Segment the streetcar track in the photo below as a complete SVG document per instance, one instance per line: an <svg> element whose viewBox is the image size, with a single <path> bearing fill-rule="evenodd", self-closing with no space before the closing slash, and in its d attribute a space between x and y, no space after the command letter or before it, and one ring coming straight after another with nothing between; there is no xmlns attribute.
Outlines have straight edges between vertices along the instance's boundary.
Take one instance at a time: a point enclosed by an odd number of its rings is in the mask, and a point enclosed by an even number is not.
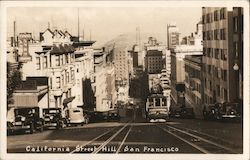
<svg viewBox="0 0 250 160"><path fill-rule="evenodd" d="M170 134L178 138L192 146L204 153L212 153L207 149L204 148L209 147L215 148L219 148L231 153L235 153L236 152L232 149L222 145L215 142L213 142L205 138L203 138L194 134L188 132L171 126L167 125L168 129L166 128L161 127L157 125L157 127L161 128L161 129ZM184 137L187 136L192 137L200 144L196 144L184 138L177 134L180 133L184 135ZM170 129L172 130L169 130ZM201 147L202 146L204 147Z"/></svg>
<svg viewBox="0 0 250 160"><path fill-rule="evenodd" d="M94 142L98 139L108 134L109 133L110 133L116 129L122 126L120 125L112 129L107 131L102 134L87 142L87 143L80 146L82 148L88 145L94 144L92 143ZM76 149L71 152L69 153L71 154L75 152L76 152L77 149ZM131 123L129 122L127 122L122 128L125 126L127 126L127 124Z"/></svg>
<svg viewBox="0 0 250 160"><path fill-rule="evenodd" d="M96 150L91 153L94 154L95 154L101 151L103 147L110 143L113 139L125 129L130 123L131 122L127 123L120 129L114 134L99 146Z"/></svg>
<svg viewBox="0 0 250 160"><path fill-rule="evenodd" d="M130 127L128 131L122 141L119 147L116 152L116 154L119 153L121 148L124 144L132 128L132 125L130 125Z"/></svg>

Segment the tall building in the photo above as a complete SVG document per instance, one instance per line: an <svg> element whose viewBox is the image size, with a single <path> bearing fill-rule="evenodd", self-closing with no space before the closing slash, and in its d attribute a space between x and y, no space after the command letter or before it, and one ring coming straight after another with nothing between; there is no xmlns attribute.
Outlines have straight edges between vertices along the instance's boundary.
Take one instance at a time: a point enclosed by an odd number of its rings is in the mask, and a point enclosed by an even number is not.
<svg viewBox="0 0 250 160"><path fill-rule="evenodd" d="M236 95L236 99L238 99L240 104L242 105L243 103L243 8L239 7L234 7L233 10L233 38L234 48L233 50L235 54L235 60L234 64L233 69L236 73L234 74L236 74L235 79L236 77L236 82L238 82L238 84L236 84L238 88L236 88L236 92L238 92L238 95Z"/></svg>
<svg viewBox="0 0 250 160"><path fill-rule="evenodd" d="M171 50L175 49L176 45L179 45L179 34L180 36L179 30L176 26L175 24L168 24L167 27L167 44L168 44L167 46L169 50Z"/></svg>
<svg viewBox="0 0 250 160"><path fill-rule="evenodd" d="M239 8L229 8L207 7L203 7L202 10L203 32L204 55L202 58L202 68L203 84L204 92L203 99L204 104L220 103L227 102L236 102L239 95L239 86L237 82L239 81L239 76L238 72L241 73L239 69L234 67L236 63L242 69L242 60L240 63L240 56L242 53L242 40L238 39L242 36L242 32L238 29L240 29L240 18L242 21L242 13ZM234 25L233 20L238 21L236 24L238 28L236 29ZM239 21L235 20L240 17Z"/></svg>
<svg viewBox="0 0 250 160"><path fill-rule="evenodd" d="M111 55L105 52L101 51L102 52L96 52L94 56L95 80L94 87L94 91L96 99L96 106L95 110L99 112L106 112L110 110L114 109L115 106L117 102L117 96L115 82L115 69L113 64L110 58Z"/></svg>
<svg viewBox="0 0 250 160"><path fill-rule="evenodd" d="M188 78L188 75L190 75L194 73L189 73L191 70L186 71L185 68L187 63L185 61L185 57L193 55L200 56L203 54L202 51L203 48L202 45L201 22L197 24L196 32L189 37L193 37L188 39L186 43L187 44L176 45L175 49L171 50L171 90L172 106L178 106L176 107L185 106L191 106L191 107L195 106L195 102L191 102L189 97L193 97L192 96L188 94L191 92L185 92L185 89L189 87L190 83L188 80L185 84L185 78ZM190 104L188 105L185 103L189 102Z"/></svg>

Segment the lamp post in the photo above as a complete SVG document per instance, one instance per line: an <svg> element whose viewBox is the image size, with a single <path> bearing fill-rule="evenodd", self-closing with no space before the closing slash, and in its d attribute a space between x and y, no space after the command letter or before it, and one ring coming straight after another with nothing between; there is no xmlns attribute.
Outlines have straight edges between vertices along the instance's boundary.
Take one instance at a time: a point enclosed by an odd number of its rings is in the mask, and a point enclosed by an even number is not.
<svg viewBox="0 0 250 160"><path fill-rule="evenodd" d="M234 72L235 70L235 75L236 89L236 100L238 103L239 99L239 83L240 85L239 78L239 68L240 70L238 63L238 57L236 57L234 66L233 67Z"/></svg>

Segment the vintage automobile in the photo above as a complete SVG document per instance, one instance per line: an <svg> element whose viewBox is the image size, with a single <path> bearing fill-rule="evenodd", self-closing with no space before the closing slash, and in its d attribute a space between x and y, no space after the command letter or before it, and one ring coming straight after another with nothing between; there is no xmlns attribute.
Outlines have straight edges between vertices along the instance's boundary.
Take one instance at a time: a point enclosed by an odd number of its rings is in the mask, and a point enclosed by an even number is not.
<svg viewBox="0 0 250 160"><path fill-rule="evenodd" d="M239 104L238 103L234 103L227 102L223 103L217 103L208 105L203 107L203 113L204 119L211 120L229 120L229 119L233 120L237 120L241 119L240 112Z"/></svg>
<svg viewBox="0 0 250 160"><path fill-rule="evenodd" d="M69 121L66 115L64 116L63 117L62 110L61 108L45 108L47 109L43 109L44 125L44 127L48 128L55 127L57 129L64 128L68 125Z"/></svg>
<svg viewBox="0 0 250 160"><path fill-rule="evenodd" d="M108 120L120 120L120 117L118 108L114 108L116 109L110 110L108 112Z"/></svg>
<svg viewBox="0 0 250 160"><path fill-rule="evenodd" d="M218 103L213 104L205 105L203 108L203 116L205 120L221 120L221 114L222 104Z"/></svg>
<svg viewBox="0 0 250 160"><path fill-rule="evenodd" d="M77 124L83 125L88 123L89 121L89 117L85 114L84 113L82 108L77 107L75 108L69 108L68 110L69 120L69 124L72 125L79 125Z"/></svg>
<svg viewBox="0 0 250 160"><path fill-rule="evenodd" d="M17 131L30 131L28 132L32 134L36 131L43 131L43 127L44 121L39 115L39 107L18 107L14 109L14 116L15 114L14 122L7 122L7 132L9 133L13 133Z"/></svg>
<svg viewBox="0 0 250 160"><path fill-rule="evenodd" d="M194 118L195 116L193 108L189 107L184 107L182 108L178 108L174 110L171 111L170 116L170 117L179 118Z"/></svg>
<svg viewBox="0 0 250 160"><path fill-rule="evenodd" d="M221 111L221 119L224 120L231 120L240 121L241 117L240 112L240 107L238 103L223 103Z"/></svg>

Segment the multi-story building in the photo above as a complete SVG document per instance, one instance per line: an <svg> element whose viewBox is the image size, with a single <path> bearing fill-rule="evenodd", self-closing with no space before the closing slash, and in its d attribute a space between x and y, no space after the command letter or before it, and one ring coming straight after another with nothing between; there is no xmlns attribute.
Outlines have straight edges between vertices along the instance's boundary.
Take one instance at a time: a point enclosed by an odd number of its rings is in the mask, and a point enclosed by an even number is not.
<svg viewBox="0 0 250 160"><path fill-rule="evenodd" d="M75 59L74 52L75 50L70 39L71 35L67 31L63 32L59 30L52 31L48 28L46 31L40 34L40 42L30 43L30 34L25 33L19 35L20 42L19 43L19 60L22 64L21 70L23 79L25 80L31 77L34 78L42 78L47 77L48 81L47 83L49 88L48 91L49 98L48 103L41 104L46 107L74 107L71 102L73 101L75 97L74 93L72 93L72 89L75 84Z"/></svg>
<svg viewBox="0 0 250 160"><path fill-rule="evenodd" d="M115 69L115 77L116 85L118 93L118 101L125 102L127 102L129 97L129 81L131 72L132 64L130 55L126 47L120 47L116 46L113 48L112 55L112 59L114 63Z"/></svg>
<svg viewBox="0 0 250 160"><path fill-rule="evenodd" d="M75 101L74 101L76 106L83 106L84 109L89 110L93 110L94 106L94 99L93 92L91 84L91 81L93 82L93 79L91 80L92 76L94 73L94 50L92 46L94 42L95 41L89 42L91 41L81 41L77 42L74 42L73 45L76 49L75 54L75 72L76 86L75 84L71 92L74 92L76 97Z"/></svg>
<svg viewBox="0 0 250 160"><path fill-rule="evenodd" d="M180 36L179 30L175 24L168 24L167 27L167 44L168 44L167 46L169 50L171 50L175 49L176 45L179 45L179 34Z"/></svg>
<svg viewBox="0 0 250 160"><path fill-rule="evenodd" d="M238 95L236 95L236 99L238 99L240 104L242 105L243 101L243 8L239 7L235 7L234 9L233 7L233 43L234 48L233 50L235 54L235 60L233 69L236 73L234 74L238 74L234 77L236 78L236 82L238 82L238 84L236 84L238 88L236 88L236 92L238 92Z"/></svg>
<svg viewBox="0 0 250 160"><path fill-rule="evenodd" d="M177 45L175 49L171 51L171 91L172 105L175 106L185 106L185 88L187 88L189 84L189 82L185 84L184 82L185 80L185 75L190 73L185 73L185 56L192 55L202 55L202 36L201 32L202 26L201 28L202 23L198 23L196 32L190 37L193 37L192 40L195 43L190 43L179 45ZM187 94L187 100L189 103L189 94ZM195 104L196 103L189 105L190 106L194 106Z"/></svg>
<svg viewBox="0 0 250 160"><path fill-rule="evenodd" d="M202 72L201 73L202 60L202 55L188 55L190 56L185 56L185 60L184 58L185 64L185 82L184 80L185 88L185 106L187 107L191 107L195 110L194 111L196 118L201 118L202 116L202 91L203 91L201 82L202 78L201 76Z"/></svg>
<svg viewBox="0 0 250 160"><path fill-rule="evenodd" d="M111 61L110 56L108 53L104 52L96 52L94 56L95 79L94 87L94 91L96 99L96 108L95 110L99 112L106 112L110 110L114 109L115 106L117 102L117 96L115 84L115 70L114 66Z"/></svg>
<svg viewBox="0 0 250 160"><path fill-rule="evenodd" d="M240 65L240 61L237 62L235 61L240 59L239 56L243 52L239 49L242 44L242 40L238 39L242 35L241 31L237 32L236 30L241 28L240 25L240 21L236 20L238 18L242 16L242 13L239 8L229 8L207 7L203 7L202 10L203 32L204 55L202 58L202 68L203 84L204 92L203 99L204 104L231 102L236 101L239 93L238 91L239 85L235 85L239 79L239 73L238 75L239 68L235 67L234 68L235 64L242 67L242 62ZM238 21L237 24L238 29L234 28L233 20ZM235 13L233 16L233 9ZM233 18L235 14L235 19Z"/></svg>

